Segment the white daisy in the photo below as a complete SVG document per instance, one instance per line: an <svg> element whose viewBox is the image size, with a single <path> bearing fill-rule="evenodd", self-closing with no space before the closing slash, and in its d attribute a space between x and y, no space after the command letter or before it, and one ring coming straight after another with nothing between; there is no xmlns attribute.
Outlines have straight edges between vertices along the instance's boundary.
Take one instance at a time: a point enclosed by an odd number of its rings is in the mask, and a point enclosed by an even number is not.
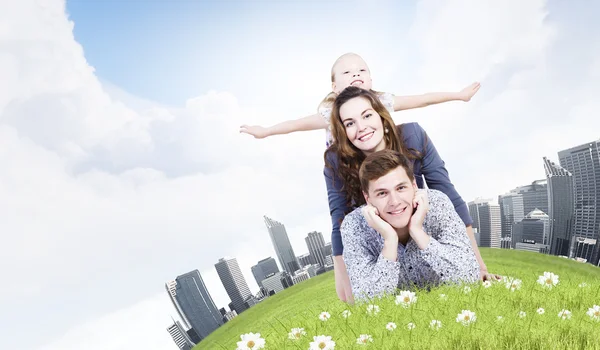
<svg viewBox="0 0 600 350"><path fill-rule="evenodd" d="M307 334L304 329L305 328L292 328L290 333L288 333L288 338L292 340L296 340L299 339Z"/></svg>
<svg viewBox="0 0 600 350"><path fill-rule="evenodd" d="M372 305L368 305L367 310L367 314L370 315L377 315L380 311L380 309L378 305L370 304Z"/></svg>
<svg viewBox="0 0 600 350"><path fill-rule="evenodd" d="M537 282L544 288L551 289L559 283L559 276L551 272L544 272L544 274L538 278Z"/></svg>
<svg viewBox="0 0 600 350"><path fill-rule="evenodd" d="M417 302L417 297L414 292L406 291L402 291L401 290L400 295L396 296L396 302L395 300L396 305L400 305L405 308L407 308L411 305Z"/></svg>
<svg viewBox="0 0 600 350"><path fill-rule="evenodd" d="M465 286L463 289L463 293L465 294L469 294L471 292L471 288L469 286Z"/></svg>
<svg viewBox="0 0 600 350"><path fill-rule="evenodd" d="M578 287L580 288L584 288L588 286L589 285L585 282L583 282L579 284Z"/></svg>
<svg viewBox="0 0 600 350"><path fill-rule="evenodd" d="M525 318L526 316L527 315L525 311L520 311L518 315L520 319L521 318Z"/></svg>
<svg viewBox="0 0 600 350"><path fill-rule="evenodd" d="M476 321L476 317L475 313L469 310L462 310L462 312L461 313L457 315L456 321L463 324L464 326L468 326L470 324L475 322Z"/></svg>
<svg viewBox="0 0 600 350"><path fill-rule="evenodd" d="M394 331L397 327L396 323L390 322L386 325L386 329L389 331Z"/></svg>
<svg viewBox="0 0 600 350"><path fill-rule="evenodd" d="M599 305L595 305L591 308L589 308L586 314L595 321L600 321L600 307Z"/></svg>
<svg viewBox="0 0 600 350"><path fill-rule="evenodd" d="M237 342L237 350L249 350L260 349L264 348L265 344L265 340L260 337L260 333L250 333L246 334L240 335L241 341Z"/></svg>
<svg viewBox="0 0 600 350"><path fill-rule="evenodd" d="M351 316L351 314L350 310L344 310L342 313L342 317L347 318L350 316Z"/></svg>
<svg viewBox="0 0 600 350"><path fill-rule="evenodd" d="M491 281L487 280L482 283L485 288L487 288L491 287L492 284Z"/></svg>
<svg viewBox="0 0 600 350"><path fill-rule="evenodd" d="M416 329L416 325L413 323L411 322L407 324L407 328L409 331L414 329L415 327Z"/></svg>
<svg viewBox="0 0 600 350"><path fill-rule="evenodd" d="M444 301L448 299L448 296L445 294L440 294L439 297L440 300L444 300Z"/></svg>
<svg viewBox="0 0 600 350"><path fill-rule="evenodd" d="M322 321L326 321L330 318L330 314L327 312L325 311L323 312L319 315L319 319Z"/></svg>
<svg viewBox="0 0 600 350"><path fill-rule="evenodd" d="M505 283L506 288L510 290L512 292L521 288L522 282L520 279L512 278L507 278L506 282Z"/></svg>
<svg viewBox="0 0 600 350"><path fill-rule="evenodd" d="M335 342L332 340L331 336L320 335L318 336L314 336L313 339L314 341L309 344L309 350L334 350L335 346Z"/></svg>
<svg viewBox="0 0 600 350"><path fill-rule="evenodd" d="M362 345L366 345L370 342L373 342L372 336L367 334L361 334L357 340L357 344Z"/></svg>
<svg viewBox="0 0 600 350"><path fill-rule="evenodd" d="M541 307L537 309L537 313L540 315L543 315L545 312L544 308L541 308Z"/></svg>
<svg viewBox="0 0 600 350"><path fill-rule="evenodd" d="M571 317L571 312L568 310L564 309L559 312L558 317L562 318L563 320L570 319Z"/></svg>
<svg viewBox="0 0 600 350"><path fill-rule="evenodd" d="M442 326L442 322L438 320L432 320L430 323L430 328L435 330L439 330Z"/></svg>

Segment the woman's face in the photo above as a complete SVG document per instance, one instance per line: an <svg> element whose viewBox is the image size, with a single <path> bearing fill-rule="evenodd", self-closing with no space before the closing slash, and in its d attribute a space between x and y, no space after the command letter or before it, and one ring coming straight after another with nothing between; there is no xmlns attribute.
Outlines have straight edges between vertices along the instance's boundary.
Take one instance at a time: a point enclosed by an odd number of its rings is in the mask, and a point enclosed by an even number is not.
<svg viewBox="0 0 600 350"><path fill-rule="evenodd" d="M382 119L378 113L373 108L367 99L361 97L357 97L349 100L341 106L339 110L340 118L345 130L348 140L356 147L367 155L371 153L385 149L384 130Z"/></svg>

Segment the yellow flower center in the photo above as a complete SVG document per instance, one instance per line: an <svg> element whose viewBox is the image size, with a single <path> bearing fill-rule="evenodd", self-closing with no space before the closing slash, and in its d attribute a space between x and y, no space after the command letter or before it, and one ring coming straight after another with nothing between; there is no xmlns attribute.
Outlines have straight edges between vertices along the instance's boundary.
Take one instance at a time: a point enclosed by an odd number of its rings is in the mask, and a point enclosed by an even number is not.
<svg viewBox="0 0 600 350"><path fill-rule="evenodd" d="M404 302L408 303L410 300L410 299L407 295L404 299Z"/></svg>
<svg viewBox="0 0 600 350"><path fill-rule="evenodd" d="M469 315L465 315L464 318L465 321L469 321L470 317Z"/></svg>
<svg viewBox="0 0 600 350"><path fill-rule="evenodd" d="M546 280L546 284L552 284L552 280L549 278L547 279Z"/></svg>
<svg viewBox="0 0 600 350"><path fill-rule="evenodd" d="M598 310L594 312L594 314L596 317L600 317L600 310Z"/></svg>
<svg viewBox="0 0 600 350"><path fill-rule="evenodd" d="M255 342L252 340L250 340L249 342L248 340L247 347L252 349L255 345Z"/></svg>
<svg viewBox="0 0 600 350"><path fill-rule="evenodd" d="M296 332L295 334L296 338L300 338L300 332Z"/></svg>
<svg viewBox="0 0 600 350"><path fill-rule="evenodd" d="M319 343L319 348L321 349L325 349L326 345L324 342L320 342L322 343Z"/></svg>
<svg viewBox="0 0 600 350"><path fill-rule="evenodd" d="M362 341L363 343L367 343L367 338L363 338Z"/></svg>

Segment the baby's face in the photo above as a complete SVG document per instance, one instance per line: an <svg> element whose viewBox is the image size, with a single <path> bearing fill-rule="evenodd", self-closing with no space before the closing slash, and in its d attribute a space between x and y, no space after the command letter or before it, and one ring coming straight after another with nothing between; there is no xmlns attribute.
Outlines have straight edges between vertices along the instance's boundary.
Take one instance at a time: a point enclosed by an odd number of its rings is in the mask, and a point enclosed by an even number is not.
<svg viewBox="0 0 600 350"><path fill-rule="evenodd" d="M359 55L346 55L339 59L333 68L334 81L332 85L333 91L338 94L349 86L356 86L368 90L372 89L372 81L369 69L365 61Z"/></svg>

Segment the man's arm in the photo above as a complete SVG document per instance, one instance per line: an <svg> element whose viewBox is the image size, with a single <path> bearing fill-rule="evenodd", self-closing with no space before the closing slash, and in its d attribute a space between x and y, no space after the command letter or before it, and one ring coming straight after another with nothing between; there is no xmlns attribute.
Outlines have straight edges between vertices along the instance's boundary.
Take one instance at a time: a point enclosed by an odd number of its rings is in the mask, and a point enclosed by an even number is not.
<svg viewBox="0 0 600 350"><path fill-rule="evenodd" d="M398 284L400 273L400 264L396 261L389 260L388 257L392 258L397 255L398 241L386 240L383 249L377 255L373 255L372 251L372 247L369 247L369 241L367 237L374 238L379 234L373 231L367 224L359 209L345 217L340 229L344 247L343 255L350 280L354 297L357 301L376 297L380 297L388 293L393 293L396 289Z"/></svg>
<svg viewBox="0 0 600 350"><path fill-rule="evenodd" d="M469 240L465 235L465 227L447 196L440 192L434 191L428 191L430 195L430 209L424 226L411 233L411 237L416 238L408 243L413 247L407 247L407 251L413 254L419 259L425 262L424 266L430 267L432 272L441 281L464 281L471 282L477 279L479 267ZM418 244L418 238L429 236L429 243L425 246ZM425 229L431 232L426 233Z"/></svg>

